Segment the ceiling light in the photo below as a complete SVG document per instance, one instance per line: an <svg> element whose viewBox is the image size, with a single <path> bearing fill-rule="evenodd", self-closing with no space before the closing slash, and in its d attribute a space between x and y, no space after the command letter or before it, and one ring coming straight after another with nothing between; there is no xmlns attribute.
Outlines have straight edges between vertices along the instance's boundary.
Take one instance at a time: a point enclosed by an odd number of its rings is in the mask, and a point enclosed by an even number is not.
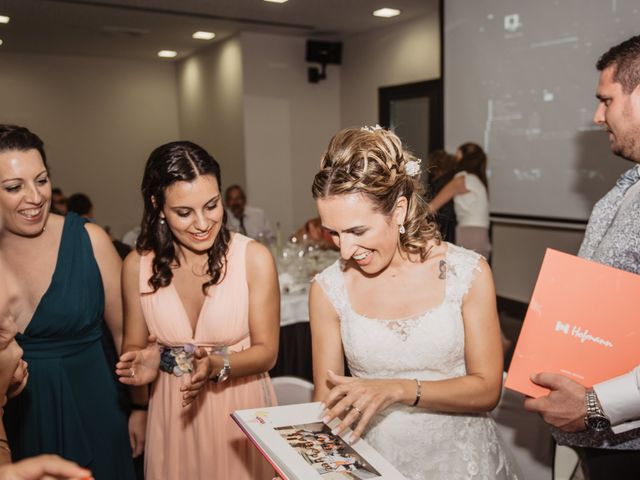
<svg viewBox="0 0 640 480"><path fill-rule="evenodd" d="M0 41L0 47L3 43L3 41L1 38Z"/></svg>
<svg viewBox="0 0 640 480"><path fill-rule="evenodd" d="M289 0L264 0L264 1L272 3L285 3Z"/></svg>
<svg viewBox="0 0 640 480"><path fill-rule="evenodd" d="M0 15L0 24L8 24L10 20L10 17L8 16Z"/></svg>
<svg viewBox="0 0 640 480"><path fill-rule="evenodd" d="M177 52L176 51L168 50L162 50L158 52L158 56L160 57L167 58L173 58L177 56Z"/></svg>
<svg viewBox="0 0 640 480"><path fill-rule="evenodd" d="M214 38L215 37L215 33L211 32L202 31L198 31L194 33L193 32L192 38L202 40L210 40Z"/></svg>
<svg viewBox="0 0 640 480"><path fill-rule="evenodd" d="M373 16L388 18L396 16L400 14L401 12L400 10L391 8L382 8L373 12Z"/></svg>

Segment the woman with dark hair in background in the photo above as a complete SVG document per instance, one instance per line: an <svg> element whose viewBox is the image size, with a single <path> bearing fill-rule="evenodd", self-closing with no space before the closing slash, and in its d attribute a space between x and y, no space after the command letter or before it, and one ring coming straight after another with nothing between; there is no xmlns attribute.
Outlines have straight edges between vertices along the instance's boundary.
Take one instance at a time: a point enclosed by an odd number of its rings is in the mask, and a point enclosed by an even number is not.
<svg viewBox="0 0 640 480"><path fill-rule="evenodd" d="M142 185L144 208L141 233L135 250L126 258L123 271L125 322L124 352L116 368L122 382L131 385L152 384L146 433L145 478L151 480L174 478L242 480L272 478L273 470L232 421L230 415L234 410L275 405L275 397L267 372L275 363L278 347L279 311L279 291L274 261L266 247L238 233L230 233L225 224L225 212L221 199L221 181L219 164L204 149L190 142L173 142L159 147L152 152L146 164Z"/></svg>
<svg viewBox="0 0 640 480"><path fill-rule="evenodd" d="M82 217L88 220L93 221L93 205L90 199L86 194L82 193L75 193L68 197L66 202L68 212L73 212Z"/></svg>
<svg viewBox="0 0 640 480"><path fill-rule="evenodd" d="M430 198L434 198L454 176L456 172L456 166L455 157L444 150L437 150L429 153L428 164L428 180L429 186L427 194ZM455 231L457 223L453 199L450 199L435 212L437 224L443 240L453 243L455 243Z"/></svg>
<svg viewBox="0 0 640 480"><path fill-rule="evenodd" d="M44 453L58 454L90 469L97 479L133 479L134 475L124 413L118 408L116 388L100 344L103 316L119 348L122 336L122 309L120 285L120 261L106 233L96 225L86 223L78 216L70 213L64 217L49 213L52 193L43 145L39 137L23 127L0 125L0 208L5 230L0 239L0 249L11 269L20 273L18 286L26 295L23 314L17 318L17 341L24 351L24 359L28 362L29 378L25 390L7 404L5 418L9 442L16 460Z"/></svg>
<svg viewBox="0 0 640 480"><path fill-rule="evenodd" d="M55 186L52 190L52 199L50 208L51 212L60 215L66 215L67 211L67 200L62 190Z"/></svg>
<svg viewBox="0 0 640 480"><path fill-rule="evenodd" d="M453 178L429 204L435 212L448 202L453 199L457 221L456 234L456 244L477 252L489 260L491 252L491 244L489 234L490 219L489 212L488 184L486 171L487 167L487 156L481 147L474 143L465 143L460 146L456 152L457 172Z"/></svg>

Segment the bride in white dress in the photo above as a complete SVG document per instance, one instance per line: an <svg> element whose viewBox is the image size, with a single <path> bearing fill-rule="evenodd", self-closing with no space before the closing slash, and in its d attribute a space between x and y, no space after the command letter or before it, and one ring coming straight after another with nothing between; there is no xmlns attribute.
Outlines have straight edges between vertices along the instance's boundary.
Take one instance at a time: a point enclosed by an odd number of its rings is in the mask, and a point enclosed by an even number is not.
<svg viewBox="0 0 640 480"><path fill-rule="evenodd" d="M326 422L337 416L344 418L337 430L353 424L355 441L361 434L408 479L518 479L514 466L501 446L494 422L487 414L499 401L502 377L502 349L492 276L487 262L478 254L441 241L421 196L419 162L405 150L396 135L379 127L343 130L334 136L322 160L312 188L324 228L330 232L343 257L316 277L309 294L316 399L326 404ZM344 355L352 377L344 377Z"/></svg>

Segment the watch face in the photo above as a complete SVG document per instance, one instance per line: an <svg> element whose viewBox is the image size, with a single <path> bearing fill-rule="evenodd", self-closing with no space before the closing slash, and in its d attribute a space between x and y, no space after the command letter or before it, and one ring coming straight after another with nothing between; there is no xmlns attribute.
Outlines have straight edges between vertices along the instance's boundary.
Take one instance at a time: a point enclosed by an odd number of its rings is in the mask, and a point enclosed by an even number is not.
<svg viewBox="0 0 640 480"><path fill-rule="evenodd" d="M590 415L587 421L587 426L591 429L595 431L602 431L608 429L610 426L610 422L607 417L595 414L596 415Z"/></svg>
<svg viewBox="0 0 640 480"><path fill-rule="evenodd" d="M222 371L221 371L217 380L217 383L221 383L227 380L229 373L228 369L224 368L223 369Z"/></svg>

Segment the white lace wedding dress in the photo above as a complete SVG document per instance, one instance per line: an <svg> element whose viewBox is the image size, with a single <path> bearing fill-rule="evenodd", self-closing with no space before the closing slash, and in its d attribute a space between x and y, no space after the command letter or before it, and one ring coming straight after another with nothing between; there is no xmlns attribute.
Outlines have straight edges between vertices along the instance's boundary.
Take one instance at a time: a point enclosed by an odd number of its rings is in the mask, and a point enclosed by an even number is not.
<svg viewBox="0 0 640 480"><path fill-rule="evenodd" d="M478 265L479 255L449 243L442 274L446 276L445 298L440 305L413 318L401 320L377 320L362 316L353 310L348 297L340 262L335 263L316 276L315 280L321 285L340 318L343 345L351 374L363 378L401 378L427 380L441 380L465 375L464 346L464 327L461 312L461 300L469 288ZM395 404L374 417L363 436L407 478L412 480L505 479L518 479L512 460L508 460L500 443L495 424L487 414L465 414L435 413L419 408ZM429 390L423 386L422 395L428 397Z"/></svg>

